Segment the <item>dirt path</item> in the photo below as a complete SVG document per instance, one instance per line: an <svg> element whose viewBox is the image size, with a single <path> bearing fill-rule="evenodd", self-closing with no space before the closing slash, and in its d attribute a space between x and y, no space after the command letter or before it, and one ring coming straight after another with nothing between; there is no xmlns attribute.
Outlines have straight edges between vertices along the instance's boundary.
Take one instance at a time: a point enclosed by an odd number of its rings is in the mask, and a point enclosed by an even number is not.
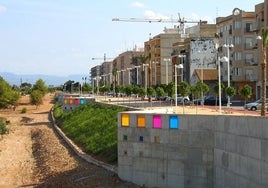
<svg viewBox="0 0 268 188"><path fill-rule="evenodd" d="M0 111L0 117L4 117L10 122L9 127L10 129L9 134L5 135L0 141L0 188L19 187L103 187L137 187L129 183L121 181L116 175L104 169L88 163L77 157L55 133L51 126L49 119L49 111L52 106L51 99L52 101L53 96L49 95L45 97L44 104L37 109L33 106L29 105L27 97L22 98L20 106L14 111L10 110ZM27 113L23 114L20 113L22 108L27 108Z"/></svg>

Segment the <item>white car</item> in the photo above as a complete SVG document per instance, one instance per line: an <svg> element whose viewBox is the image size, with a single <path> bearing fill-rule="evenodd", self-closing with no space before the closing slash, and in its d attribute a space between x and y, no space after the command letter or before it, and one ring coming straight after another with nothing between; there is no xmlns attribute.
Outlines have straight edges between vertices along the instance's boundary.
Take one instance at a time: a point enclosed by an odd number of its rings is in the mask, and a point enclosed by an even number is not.
<svg viewBox="0 0 268 188"><path fill-rule="evenodd" d="M262 103L261 99L257 100L254 102L248 103L243 107L246 109L254 111L256 110L260 110L261 109L261 105ZM268 98L266 98L266 107L267 109L268 102Z"/></svg>

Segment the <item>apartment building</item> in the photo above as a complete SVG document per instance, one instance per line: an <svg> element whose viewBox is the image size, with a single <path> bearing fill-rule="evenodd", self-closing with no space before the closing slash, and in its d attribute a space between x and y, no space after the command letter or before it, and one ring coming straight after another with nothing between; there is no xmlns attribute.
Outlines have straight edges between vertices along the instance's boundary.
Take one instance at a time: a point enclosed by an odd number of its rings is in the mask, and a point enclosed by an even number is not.
<svg viewBox="0 0 268 188"><path fill-rule="evenodd" d="M264 28L268 27L268 0L265 0L264 3L262 3L255 5L255 20L253 26L253 31L255 32L256 36L262 36L262 32ZM258 78L259 78L256 83L256 97L258 100L261 96L262 86L262 74L261 76L262 69L261 65L262 61L262 45L261 40L258 40L256 44L256 48L258 52L256 55L259 63L258 66ZM266 85L266 96L268 96L268 89ZM266 68L266 73L267 71L267 66Z"/></svg>
<svg viewBox="0 0 268 188"><path fill-rule="evenodd" d="M144 55L150 57L147 63L149 67L148 66L149 73L148 75L149 85L153 85L166 84L166 85L173 80L174 75L172 73L172 67L173 67L171 59L172 45L177 42L182 41L186 38L186 35L180 32L180 29L176 27L168 29L166 27L163 33L155 36L144 43Z"/></svg>
<svg viewBox="0 0 268 188"><path fill-rule="evenodd" d="M223 82L228 82L228 71L230 76L229 79L230 85L236 88L236 91L238 91L246 84L250 85L253 89L254 94L253 98L256 98L257 93L256 91L257 87L257 83L260 82L261 78L260 70L261 60L259 57L260 50L256 48L258 42L256 38L256 33L252 32L254 27L255 19L255 12L246 12L238 8L234 8L232 14L226 17L218 17L216 23L218 28L219 40L219 52L220 56L226 56L229 60L229 72L228 69L228 62L221 62L221 74ZM240 98L237 94L236 98Z"/></svg>
<svg viewBox="0 0 268 188"><path fill-rule="evenodd" d="M185 81L193 85L200 81L205 82L203 83L211 82L212 79L217 80L217 76L212 78L211 76L209 77L204 74L214 75L217 68L217 52L216 48L217 44L217 41L215 41L216 25L212 24L200 23L200 24L187 28L186 31L188 37L184 40L180 42L174 43L172 47L173 50L171 54L173 64L183 64L183 69L177 71L184 76L176 78L178 82ZM175 67L173 67L173 74L175 71ZM175 80L175 76L173 80Z"/></svg>
<svg viewBox="0 0 268 188"><path fill-rule="evenodd" d="M140 66L136 66L140 63L136 62L136 60L139 57L144 53L142 49L135 49L131 51L127 51L120 54L115 58L111 61L105 61L100 64L95 66L91 68L90 72L91 76L91 84L93 87L104 86L102 85L108 86L112 86L113 82L117 85L125 86L131 84L135 84L140 83L139 79L140 81L139 74L141 78L141 73Z"/></svg>

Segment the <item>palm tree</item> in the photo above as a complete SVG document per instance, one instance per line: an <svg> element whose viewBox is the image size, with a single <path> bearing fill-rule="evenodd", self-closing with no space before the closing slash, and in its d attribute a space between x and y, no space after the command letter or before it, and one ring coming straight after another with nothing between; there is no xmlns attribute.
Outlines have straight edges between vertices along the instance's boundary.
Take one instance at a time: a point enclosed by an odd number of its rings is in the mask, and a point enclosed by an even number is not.
<svg viewBox="0 0 268 188"><path fill-rule="evenodd" d="M267 61L267 56L268 42L268 27L264 29L262 39L262 49L263 55L262 72L262 98L261 96L262 101L261 112L261 116L265 116L266 112L266 90L267 74L267 64L266 59Z"/></svg>

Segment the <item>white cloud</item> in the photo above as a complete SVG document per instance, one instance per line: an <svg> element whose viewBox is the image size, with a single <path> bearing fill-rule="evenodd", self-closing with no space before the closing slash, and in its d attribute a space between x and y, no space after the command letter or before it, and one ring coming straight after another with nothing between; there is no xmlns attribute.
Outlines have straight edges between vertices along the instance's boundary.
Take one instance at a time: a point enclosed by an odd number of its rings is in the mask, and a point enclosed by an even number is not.
<svg viewBox="0 0 268 188"><path fill-rule="evenodd" d="M151 10L146 10L144 14L145 14L145 16L151 19L168 19L169 17L163 15L158 13L156 13Z"/></svg>
<svg viewBox="0 0 268 188"><path fill-rule="evenodd" d="M0 4L0 14L6 12L7 10L7 8L3 5Z"/></svg>
<svg viewBox="0 0 268 188"><path fill-rule="evenodd" d="M135 7L144 8L144 4L143 4L140 2L136 1L136 2L131 3L131 6Z"/></svg>

